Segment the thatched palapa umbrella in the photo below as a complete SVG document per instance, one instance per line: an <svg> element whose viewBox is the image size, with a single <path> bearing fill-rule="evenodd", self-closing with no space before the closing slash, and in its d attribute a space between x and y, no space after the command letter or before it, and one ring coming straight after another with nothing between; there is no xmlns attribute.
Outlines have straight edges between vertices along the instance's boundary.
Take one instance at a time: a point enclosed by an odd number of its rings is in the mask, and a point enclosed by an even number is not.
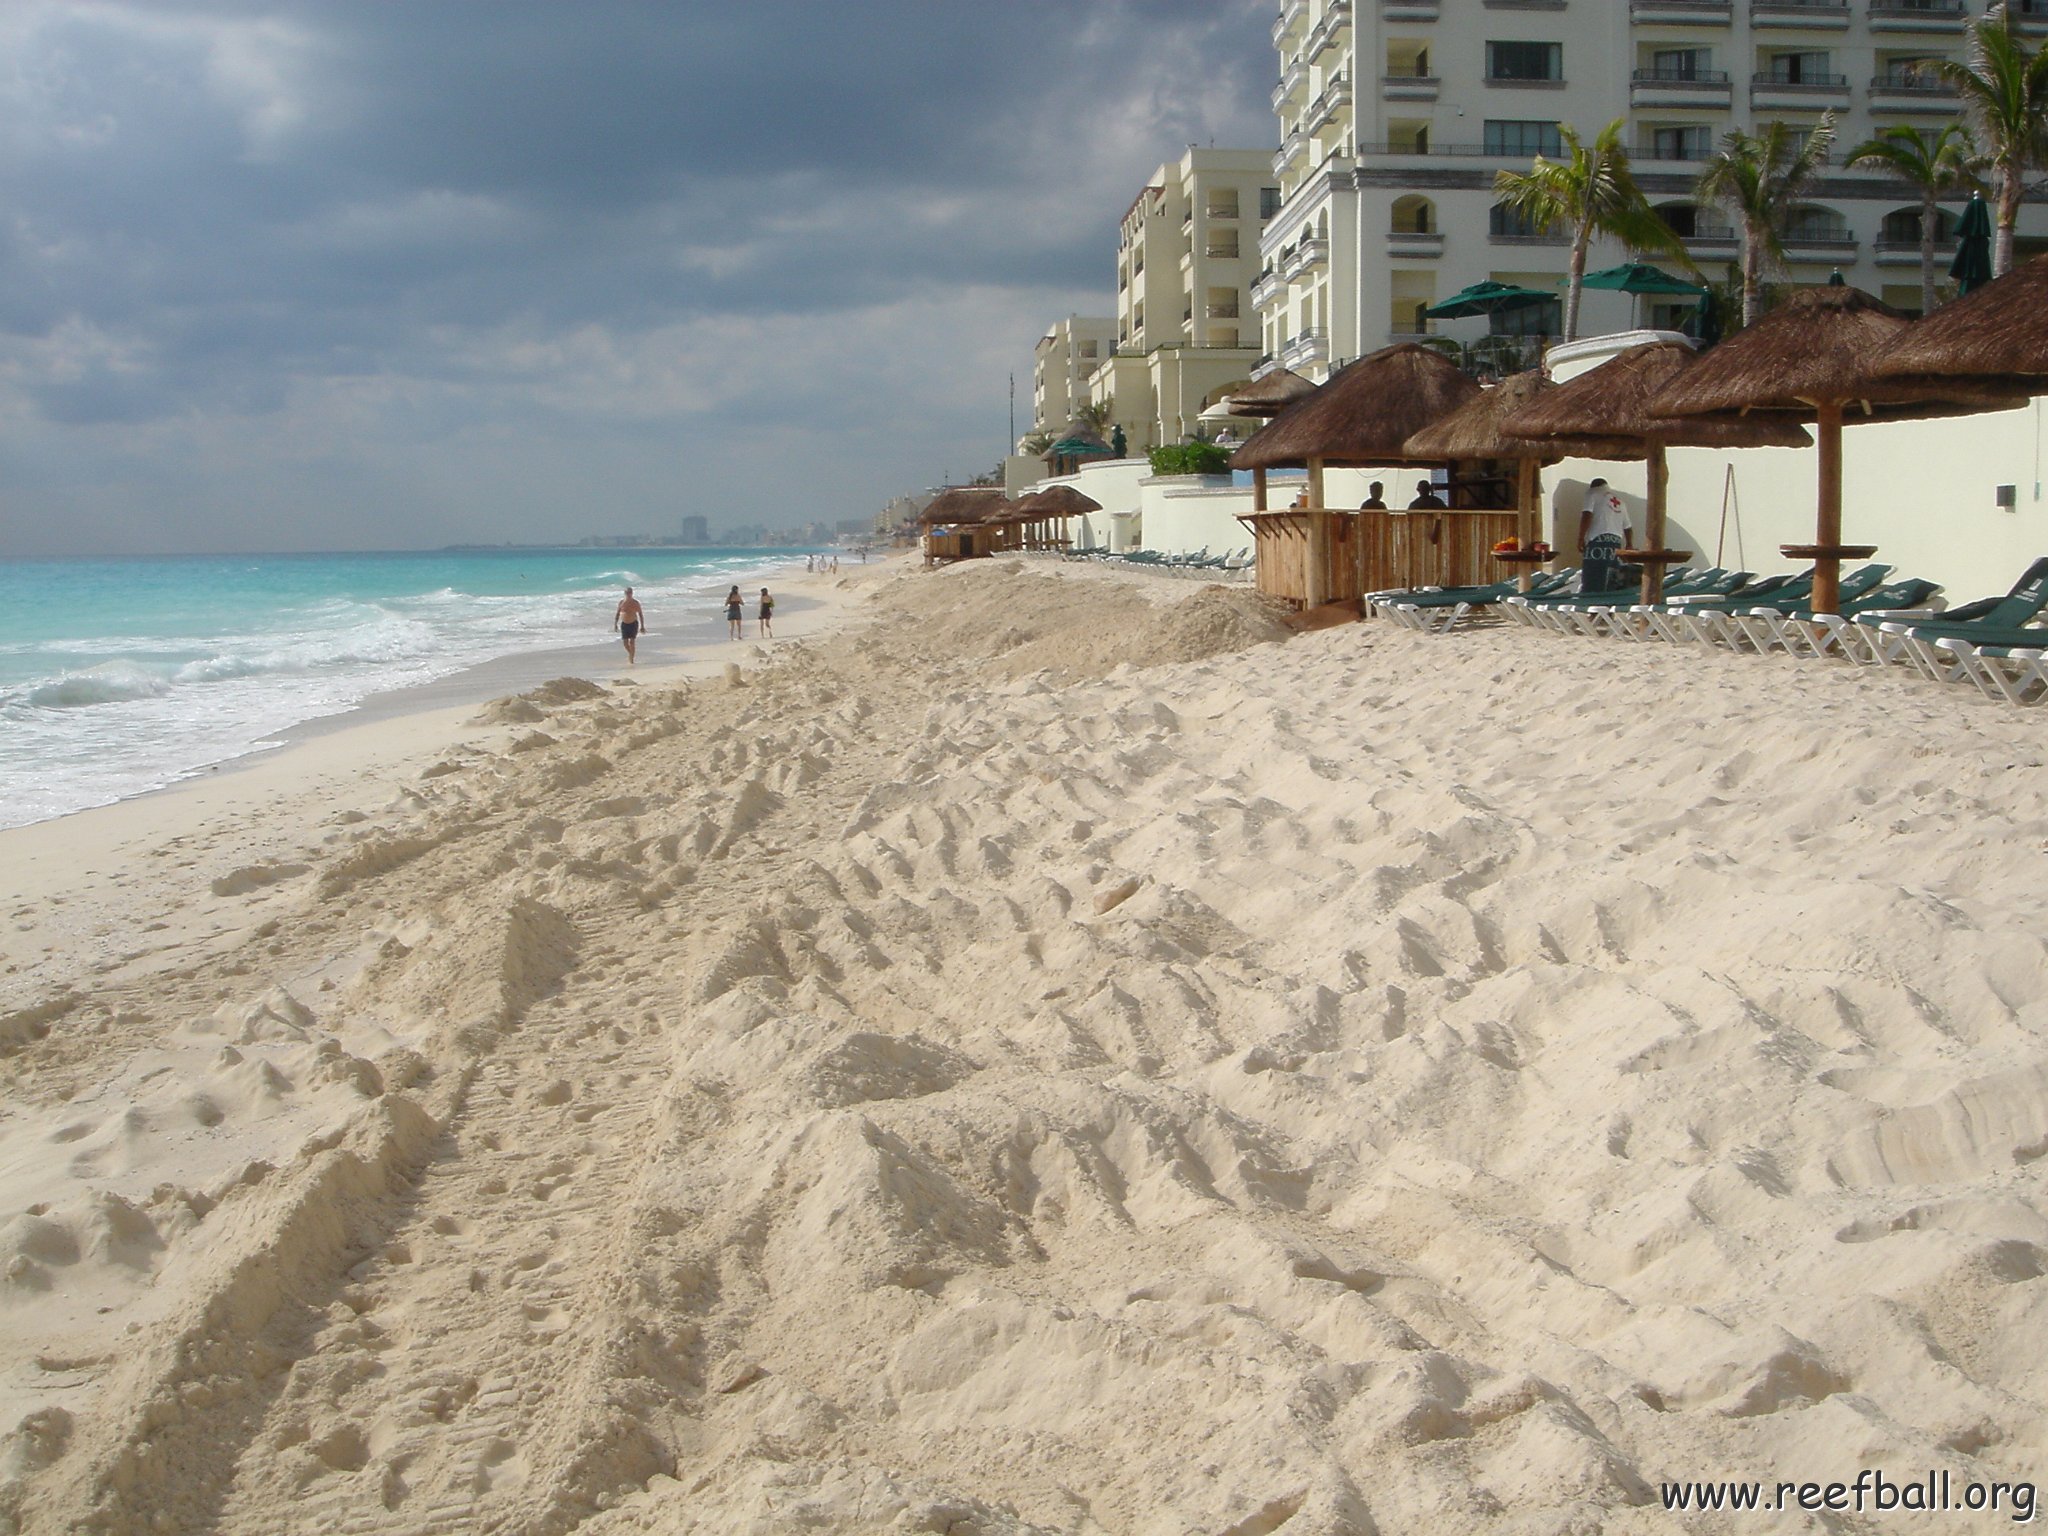
<svg viewBox="0 0 2048 1536"><path fill-rule="evenodd" d="M1406 450L1406 440L1477 396L1480 387L1440 352L1414 343L1402 343L1357 360L1273 418L1232 455L1231 466L1254 472L1254 517L1267 510L1267 471L1273 467L1306 466L1309 481L1308 574L1300 600L1309 608L1326 601L1321 572L1327 560L1330 534L1322 480L1325 467L1389 467L1438 461L1413 459Z"/></svg>
<svg viewBox="0 0 2048 1536"><path fill-rule="evenodd" d="M1782 545L1786 557L1811 559L1815 566L1812 611L1831 614L1837 610L1840 561L1873 553L1871 546L1845 548L1841 543L1841 433L1845 420L1916 419L2012 407L2019 399L1963 383L1875 380L1870 376L1879 359L1914 323L1864 291L1838 284L1795 292L1777 309L1699 357L1646 403L1651 416L1684 417L1765 413L1815 424L1819 453L1817 536L1813 546Z"/></svg>
<svg viewBox="0 0 2048 1536"><path fill-rule="evenodd" d="M1813 440L1792 421L1755 416L1735 420L1667 418L1650 414L1648 402L1695 364L1692 348L1676 341L1638 345L1554 389L1510 418L1506 426L1536 438L1571 443L1569 453L1602 460L1647 460L1646 549L1632 553L1646 569L1643 598L1651 603L1661 599L1665 563L1683 555L1666 549L1667 448L1674 447L1805 447ZM1610 447L1586 446L1583 438L1607 437Z"/></svg>
<svg viewBox="0 0 2048 1536"><path fill-rule="evenodd" d="M1882 379L1910 378L1918 382L1965 380L1998 388L2018 388L2030 394L2048 393L2048 255L2015 266L2011 271L1911 324L1877 359L1871 373Z"/></svg>

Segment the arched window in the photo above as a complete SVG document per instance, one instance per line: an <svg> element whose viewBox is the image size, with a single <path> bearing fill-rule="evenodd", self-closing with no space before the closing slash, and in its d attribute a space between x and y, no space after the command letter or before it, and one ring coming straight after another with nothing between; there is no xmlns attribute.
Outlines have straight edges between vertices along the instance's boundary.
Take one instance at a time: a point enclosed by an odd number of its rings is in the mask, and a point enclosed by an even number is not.
<svg viewBox="0 0 2048 1536"><path fill-rule="evenodd" d="M1850 237L1846 221L1839 211L1820 205L1803 205L1792 210L1784 230L1784 238L1788 241L1841 241Z"/></svg>
<svg viewBox="0 0 2048 1536"><path fill-rule="evenodd" d="M1881 223L1879 238L1886 243L1917 244L1920 238L1922 211L1918 206L1897 209L1886 214ZM1936 242L1945 242L1954 239L1955 217L1944 209L1937 209L1935 231Z"/></svg>
<svg viewBox="0 0 2048 1536"><path fill-rule="evenodd" d="M1392 228L1395 233L1429 234L1438 232L1434 205L1429 199L1415 194L1408 194L1395 200L1392 210Z"/></svg>

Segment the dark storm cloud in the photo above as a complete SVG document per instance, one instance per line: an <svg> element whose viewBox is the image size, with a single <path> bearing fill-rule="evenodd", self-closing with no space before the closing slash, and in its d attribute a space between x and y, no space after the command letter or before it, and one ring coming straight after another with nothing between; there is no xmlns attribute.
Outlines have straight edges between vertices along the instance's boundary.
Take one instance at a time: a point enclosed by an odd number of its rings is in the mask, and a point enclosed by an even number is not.
<svg viewBox="0 0 2048 1536"><path fill-rule="evenodd" d="M12 71L0 93L0 339L7 386L46 422L70 427L267 417L320 393L372 380L435 420L560 419L604 410L608 394L567 380L646 375L648 336L701 360L771 327L783 351L832 347L734 385L747 404L844 387L899 307L984 289L983 315L1044 306L1006 346L1024 364L1036 329L1070 308L1107 309L1116 220L1149 169L1193 140L1256 146L1273 138L1264 4L971 4L924 0L734 6L597 0L406 0L405 4L19 1L0 20ZM716 420L721 404L678 388L677 405ZM48 465L60 449L38 442L28 456Z"/></svg>

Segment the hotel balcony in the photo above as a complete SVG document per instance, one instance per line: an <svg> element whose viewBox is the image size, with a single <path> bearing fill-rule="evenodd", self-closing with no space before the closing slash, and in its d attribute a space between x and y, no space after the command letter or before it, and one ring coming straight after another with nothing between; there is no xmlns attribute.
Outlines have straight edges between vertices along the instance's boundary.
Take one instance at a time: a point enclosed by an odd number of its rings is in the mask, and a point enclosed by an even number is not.
<svg viewBox="0 0 2048 1536"><path fill-rule="evenodd" d="M1324 90L1306 110L1303 120L1306 131L1313 133L1333 120L1337 112L1350 106L1353 98L1352 83L1349 78L1340 76L1328 82Z"/></svg>
<svg viewBox="0 0 2048 1536"><path fill-rule="evenodd" d="M1396 330L1387 332L1388 345L1414 344L1429 345L1439 343L1440 339L1438 333L1431 331Z"/></svg>
<svg viewBox="0 0 2048 1536"><path fill-rule="evenodd" d="M1434 259L1443 256L1444 238L1442 231L1406 231L1394 230L1387 233L1387 253L1390 258L1403 259Z"/></svg>
<svg viewBox="0 0 2048 1536"><path fill-rule="evenodd" d="M1956 113L1958 98L1956 88L1939 80L1911 75L1881 75L1872 78L1869 87L1869 109L1874 113L1915 113L1950 117Z"/></svg>
<svg viewBox="0 0 2048 1536"><path fill-rule="evenodd" d="M1665 107L1726 109L1732 106L1732 83L1726 71L1636 69L1631 76L1630 99L1632 107Z"/></svg>
<svg viewBox="0 0 2048 1536"><path fill-rule="evenodd" d="M1380 0L1380 15L1383 22L1436 22L1440 17L1440 0Z"/></svg>
<svg viewBox="0 0 2048 1536"><path fill-rule="evenodd" d="M1808 265L1848 265L1855 261L1859 243L1856 237L1845 232L1833 235L1818 235L1787 234L1783 238L1784 257L1788 263Z"/></svg>
<svg viewBox="0 0 2048 1536"><path fill-rule="evenodd" d="M1852 102L1848 77L1835 74L1815 74L1796 81L1770 73L1759 73L1752 77L1750 97L1751 108L1758 110L1819 111L1830 108L1847 109Z"/></svg>
<svg viewBox="0 0 2048 1536"><path fill-rule="evenodd" d="M1381 82L1381 96L1384 101L1436 101L1440 95L1441 79L1434 76L1401 75L1397 76L1383 76Z"/></svg>
<svg viewBox="0 0 2048 1536"><path fill-rule="evenodd" d="M1722 26L1729 25L1733 18L1732 0L1631 0L1630 19L1634 24Z"/></svg>
<svg viewBox="0 0 2048 1536"><path fill-rule="evenodd" d="M1564 11L1567 6L1567 0L1482 0L1484 8L1492 10L1535 11Z"/></svg>
<svg viewBox="0 0 2048 1536"><path fill-rule="evenodd" d="M1740 237L1732 227L1706 226L1689 235L1682 236L1686 251L1696 259L1731 260L1739 258L1741 247Z"/></svg>
<svg viewBox="0 0 2048 1536"><path fill-rule="evenodd" d="M1284 0L1272 28L1272 38L1275 48L1285 53L1287 49L1287 40L1305 18L1307 6L1305 0Z"/></svg>
<svg viewBox="0 0 2048 1536"><path fill-rule="evenodd" d="M1330 243L1324 239L1309 238L1302 240L1288 251L1282 253L1279 275L1283 281L1291 281L1327 262Z"/></svg>
<svg viewBox="0 0 2048 1536"><path fill-rule="evenodd" d="M2048 30L2048 0L2010 0L2007 13L2021 32L2033 34Z"/></svg>
<svg viewBox="0 0 2048 1536"><path fill-rule="evenodd" d="M1329 354L1328 333L1324 330L1316 329L1302 332L1285 343L1277 355L1282 366L1298 372L1303 368L1327 362Z"/></svg>
<svg viewBox="0 0 2048 1536"><path fill-rule="evenodd" d="M1272 105L1276 114L1285 115L1288 104L1295 101L1304 93L1308 78L1308 71L1305 63L1297 59L1286 66L1272 96Z"/></svg>
<svg viewBox="0 0 2048 1536"><path fill-rule="evenodd" d="M1756 28L1804 28L1847 29L1851 18L1847 0L1751 0L1751 25Z"/></svg>
<svg viewBox="0 0 2048 1536"><path fill-rule="evenodd" d="M1919 267L1921 254L1920 244L1917 239L1907 241L1880 239L1873 243L1873 258L1876 265L1883 267ZM1947 269L1955 254L1955 243L1952 238L1947 240L1937 239L1933 247L1938 281L1946 278Z"/></svg>
<svg viewBox="0 0 2048 1536"><path fill-rule="evenodd" d="M1869 28L1874 32L1959 32L1968 16L1961 0L1869 0Z"/></svg>
<svg viewBox="0 0 2048 1536"><path fill-rule="evenodd" d="M1250 287L1250 298L1254 307L1261 310L1268 307L1269 302L1284 290L1285 284L1276 269L1268 267L1259 274Z"/></svg>
<svg viewBox="0 0 2048 1536"><path fill-rule="evenodd" d="M1309 34L1302 47L1301 56L1312 60L1337 42L1351 23L1351 0L1331 0L1322 19Z"/></svg>

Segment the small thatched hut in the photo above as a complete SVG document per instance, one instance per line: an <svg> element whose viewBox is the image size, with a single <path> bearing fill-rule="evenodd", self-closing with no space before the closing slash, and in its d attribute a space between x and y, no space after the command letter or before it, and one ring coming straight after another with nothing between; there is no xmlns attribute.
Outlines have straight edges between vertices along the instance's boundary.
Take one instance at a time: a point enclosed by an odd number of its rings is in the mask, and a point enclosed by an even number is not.
<svg viewBox="0 0 2048 1536"><path fill-rule="evenodd" d="M1476 397L1480 387L1439 351L1406 342L1360 358L1277 415L1232 454L1231 467L1253 473L1254 511L1244 520L1255 534L1259 590L1313 607L1333 598L1349 598L1385 580L1391 571L1368 559L1357 512L1326 507L1323 479L1325 467L1387 467L1438 461L1412 459L1405 446L1410 437ZM1276 511L1268 507L1266 475L1270 468L1304 466L1308 473L1307 506Z"/></svg>
<svg viewBox="0 0 2048 1536"><path fill-rule="evenodd" d="M1006 510L1009 504L998 487L952 487L942 490L917 517L924 531L925 565L986 556L991 553L995 527L989 519Z"/></svg>
<svg viewBox="0 0 2048 1536"><path fill-rule="evenodd" d="M1787 558L1814 561L1813 611L1836 612L1840 560L1867 558L1874 546L1844 546L1841 541L1841 432L1845 421L1925 418L2012 407L2020 398L1962 384L1873 379L1872 372L1879 360L1915 323L1867 293L1843 284L1798 291L1760 320L1705 353L1669 381L1644 404L1649 415L1662 417L1741 416L1763 413L1815 424L1819 463L1816 543L1780 547Z"/></svg>
<svg viewBox="0 0 2048 1536"><path fill-rule="evenodd" d="M1672 447L1810 447L1812 439L1793 421L1759 416L1732 419L1659 417L1649 413L1648 402L1694 364L1695 352L1683 342L1667 341L1636 346L1564 384L1551 389L1506 420L1505 427L1535 439L1560 443L1566 452L1587 458L1647 461L1645 548L1628 553L1630 562L1644 566L1643 600L1660 600L1664 566L1691 553L1666 549L1668 471L1665 450Z"/></svg>

